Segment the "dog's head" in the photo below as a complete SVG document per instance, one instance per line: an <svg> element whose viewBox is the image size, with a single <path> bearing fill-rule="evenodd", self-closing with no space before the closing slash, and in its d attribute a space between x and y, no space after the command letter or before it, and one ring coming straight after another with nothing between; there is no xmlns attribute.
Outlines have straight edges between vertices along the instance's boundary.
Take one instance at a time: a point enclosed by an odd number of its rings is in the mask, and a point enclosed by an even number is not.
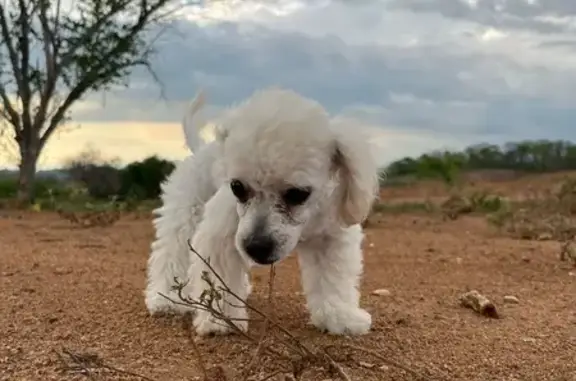
<svg viewBox="0 0 576 381"><path fill-rule="evenodd" d="M236 198L239 223L235 239L238 250L257 264L271 264L284 258L293 250L304 234L311 229L320 230L315 224L325 224L332 219L332 226L349 226L362 222L369 212L377 189L377 167L371 155L368 143L355 131L331 124L329 117L319 104L290 91L273 88L257 92L246 102L230 112L219 125L216 139L221 148L225 178L232 194Z"/></svg>

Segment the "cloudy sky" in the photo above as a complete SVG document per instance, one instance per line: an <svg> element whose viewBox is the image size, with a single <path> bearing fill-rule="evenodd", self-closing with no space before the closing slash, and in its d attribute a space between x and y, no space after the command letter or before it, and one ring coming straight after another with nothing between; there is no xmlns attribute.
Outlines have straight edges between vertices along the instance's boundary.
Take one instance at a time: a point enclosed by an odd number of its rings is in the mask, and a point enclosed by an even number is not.
<svg viewBox="0 0 576 381"><path fill-rule="evenodd" d="M500 143L527 138L576 139L576 132L572 127L576 117L576 0L297 0L221 1L209 5L185 8L158 42L154 67L163 87L163 97L159 87L149 75L136 72L128 89L91 97L75 109L73 126L53 139L41 161L44 167L54 167L92 141L106 156L129 161L154 153L173 159L186 155L179 123L186 104L200 87L206 88L213 113L231 103L239 101L258 88L270 85L286 86L320 101L332 115L347 118L370 132L379 159L383 164L400 157L441 148L460 148L473 143L486 142Z"/></svg>

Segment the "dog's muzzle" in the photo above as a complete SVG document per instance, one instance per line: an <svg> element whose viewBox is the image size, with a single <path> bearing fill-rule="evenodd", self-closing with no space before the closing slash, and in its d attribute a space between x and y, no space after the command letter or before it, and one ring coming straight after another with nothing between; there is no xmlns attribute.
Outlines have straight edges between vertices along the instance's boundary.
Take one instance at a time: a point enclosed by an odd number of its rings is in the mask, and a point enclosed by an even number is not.
<svg viewBox="0 0 576 381"><path fill-rule="evenodd" d="M275 254L276 244L274 240L269 237L265 236L256 236L249 238L245 239L243 243L244 249L247 255L258 264L263 265L268 265L274 263L277 259Z"/></svg>

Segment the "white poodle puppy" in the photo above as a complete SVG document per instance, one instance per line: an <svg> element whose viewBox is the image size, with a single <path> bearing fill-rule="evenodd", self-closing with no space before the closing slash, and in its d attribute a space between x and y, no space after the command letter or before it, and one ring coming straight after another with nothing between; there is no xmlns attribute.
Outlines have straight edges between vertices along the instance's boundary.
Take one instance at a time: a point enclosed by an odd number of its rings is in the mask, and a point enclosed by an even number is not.
<svg viewBox="0 0 576 381"><path fill-rule="evenodd" d="M333 121L318 103L288 90L269 88L255 93L245 102L227 112L214 127L215 140L203 145L200 138L203 124L197 115L205 101L200 93L193 102L183 124L187 144L194 154L181 162L163 185L162 206L155 211L158 216L155 220L156 235L148 265L148 283L144 298L150 314L169 311L183 312L187 309L177 305L159 294L178 299L172 288L175 278L189 281L185 293L196 300L208 286L201 278L207 266L189 250L188 239L199 254L208 259L215 270L238 296L245 298L250 294L249 271L251 266L277 263L294 251L298 253L303 285L312 324L322 330L335 334L364 334L370 330L372 316L359 306L359 280L363 266L361 246L363 234L360 224L368 215L378 189L377 167L368 142L358 130ZM231 330L207 311L196 310L194 321L195 330L200 335L227 333ZM247 329L247 313L233 297L223 296L228 301L221 304L224 313L237 321L241 329Z"/></svg>

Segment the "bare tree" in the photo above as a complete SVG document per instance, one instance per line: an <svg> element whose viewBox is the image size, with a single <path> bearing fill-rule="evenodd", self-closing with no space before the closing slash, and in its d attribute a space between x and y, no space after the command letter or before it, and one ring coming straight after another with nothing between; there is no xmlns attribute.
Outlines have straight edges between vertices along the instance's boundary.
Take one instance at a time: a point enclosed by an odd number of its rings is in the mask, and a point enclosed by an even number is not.
<svg viewBox="0 0 576 381"><path fill-rule="evenodd" d="M13 129L20 157L19 169L18 198L21 203L29 203L33 196L33 189L38 159L48 140L67 118L72 105L88 93L108 89L114 85L124 84L133 69L140 66L150 69L151 48L149 42L150 28L158 24L167 14L171 0L78 0L66 1L67 6L60 0L0 0L0 103L0 119Z"/></svg>

